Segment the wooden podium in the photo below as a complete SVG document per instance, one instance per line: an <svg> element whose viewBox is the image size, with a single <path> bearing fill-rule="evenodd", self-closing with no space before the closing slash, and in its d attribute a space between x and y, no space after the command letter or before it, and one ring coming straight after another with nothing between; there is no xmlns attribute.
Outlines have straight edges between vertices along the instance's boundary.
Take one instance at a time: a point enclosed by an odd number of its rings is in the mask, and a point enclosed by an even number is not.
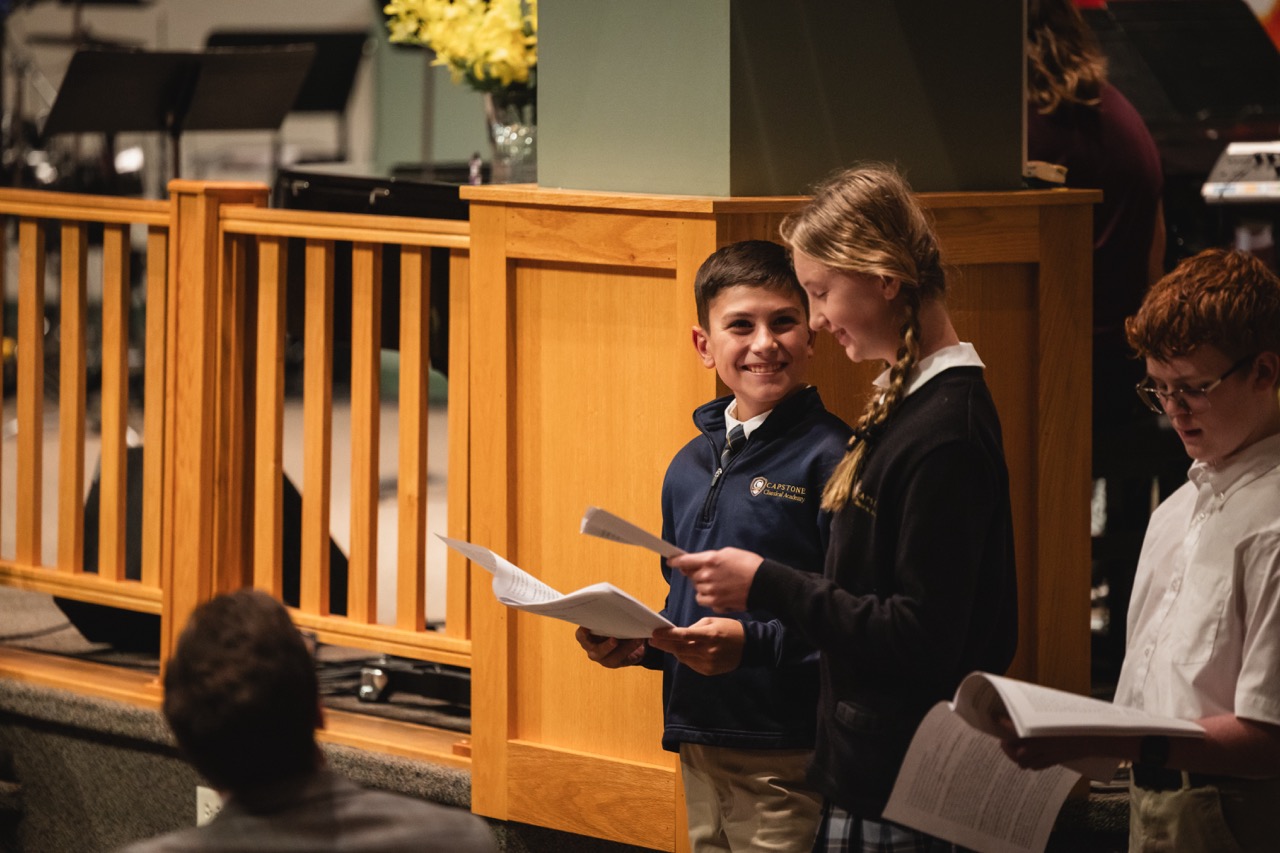
<svg viewBox="0 0 1280 853"><path fill-rule="evenodd" d="M717 247L742 238L776 238L778 222L802 199L664 196L562 191L518 185L462 188L471 205L471 271L465 294L455 294L455 307L465 304L466 365L455 365L450 379L466 383L450 404L466 406L467 441L470 473L463 507L451 504L451 525L565 593L606 578L658 609L666 592L656 556L577 533L586 506L600 505L658 532L662 473L671 457L695 432L689 415L696 406L724 392L691 351L690 328L696 321L692 287L697 266ZM1019 581L1020 643L1012 674L1084 693L1089 688L1089 589L1091 220L1097 192L1056 190L921 195L936 220L950 279L949 303L960 337L977 345L1002 421L1012 489ZM665 850L687 848L675 755L661 750L660 673L636 668L609 672L586 659L566 623L509 610L493 600L486 572L473 572L473 808L477 813ZM853 365L822 335L812 377L829 408L850 420L861 410L875 368Z"/></svg>

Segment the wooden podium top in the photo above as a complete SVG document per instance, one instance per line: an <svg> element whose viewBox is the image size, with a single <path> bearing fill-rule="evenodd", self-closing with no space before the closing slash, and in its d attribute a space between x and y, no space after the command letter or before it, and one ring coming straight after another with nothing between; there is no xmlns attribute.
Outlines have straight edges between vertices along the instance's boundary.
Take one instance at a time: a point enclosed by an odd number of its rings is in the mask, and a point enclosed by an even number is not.
<svg viewBox="0 0 1280 853"><path fill-rule="evenodd" d="M545 188L532 184L491 184L460 187L462 199L479 203L528 204L572 208L605 208L622 211L645 211L679 213L768 213L787 212L805 201L808 196L733 197L631 193ZM1061 189L1029 189L1016 191L919 193L918 197L927 208L1040 207L1074 204L1096 204L1103 199L1099 190Z"/></svg>

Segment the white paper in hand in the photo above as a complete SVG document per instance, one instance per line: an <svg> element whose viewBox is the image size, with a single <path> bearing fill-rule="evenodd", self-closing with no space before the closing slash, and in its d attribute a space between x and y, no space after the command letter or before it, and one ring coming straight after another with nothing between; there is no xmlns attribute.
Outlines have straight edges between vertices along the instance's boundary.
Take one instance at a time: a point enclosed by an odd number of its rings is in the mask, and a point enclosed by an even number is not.
<svg viewBox="0 0 1280 853"><path fill-rule="evenodd" d="M664 557L673 557L685 553L682 549L603 509L596 507L587 507L581 522L580 532L619 543L634 545L653 551Z"/></svg>
<svg viewBox="0 0 1280 853"><path fill-rule="evenodd" d="M598 583L566 595L562 594L490 550L464 541L438 536L441 540L493 575L494 596L503 604L521 610L560 619L586 628L598 636L625 639L647 638L658 627L671 627L672 623L630 595L608 583Z"/></svg>

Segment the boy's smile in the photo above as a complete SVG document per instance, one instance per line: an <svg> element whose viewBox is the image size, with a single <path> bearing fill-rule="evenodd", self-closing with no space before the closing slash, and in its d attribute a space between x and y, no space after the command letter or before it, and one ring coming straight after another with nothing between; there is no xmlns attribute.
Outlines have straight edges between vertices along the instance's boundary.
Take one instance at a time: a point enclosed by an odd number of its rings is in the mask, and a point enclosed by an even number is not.
<svg viewBox="0 0 1280 853"><path fill-rule="evenodd" d="M805 308L796 294L759 286L736 285L722 290L709 305L708 329L693 327L693 342L705 365L716 369L720 378L736 397L736 417L744 421L770 410L779 402L804 385L804 371L812 354L813 335L808 328Z"/></svg>

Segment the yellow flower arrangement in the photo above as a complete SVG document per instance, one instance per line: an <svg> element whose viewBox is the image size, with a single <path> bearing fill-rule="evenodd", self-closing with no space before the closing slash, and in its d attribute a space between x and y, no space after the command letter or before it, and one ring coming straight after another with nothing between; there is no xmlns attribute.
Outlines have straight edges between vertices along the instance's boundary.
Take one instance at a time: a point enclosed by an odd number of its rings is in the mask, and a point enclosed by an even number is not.
<svg viewBox="0 0 1280 853"><path fill-rule="evenodd" d="M511 94L523 90L531 93L536 85L537 43L537 0L391 0L383 9L389 17L387 24L392 42L424 45L435 52L434 64L448 67L455 83L464 82L482 92Z"/></svg>

